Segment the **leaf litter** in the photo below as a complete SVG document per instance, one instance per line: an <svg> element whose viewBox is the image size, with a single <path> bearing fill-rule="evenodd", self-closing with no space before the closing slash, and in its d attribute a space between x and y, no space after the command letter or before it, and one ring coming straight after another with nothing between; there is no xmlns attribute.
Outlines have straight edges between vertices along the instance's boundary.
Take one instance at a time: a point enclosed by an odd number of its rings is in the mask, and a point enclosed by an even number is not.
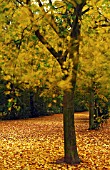
<svg viewBox="0 0 110 170"><path fill-rule="evenodd" d="M110 170L110 120L108 120L106 124L98 130L91 130L93 131L88 130L88 112L81 113L75 113L75 121L77 141L78 152L81 162L79 165L69 165L63 162L64 153L64 149L63 128L63 114L57 114L49 116L42 117L30 119L20 120L1 121L0 124L0 169L3 170L37 170L35 169L42 170L62 170L66 169L71 170Z"/></svg>

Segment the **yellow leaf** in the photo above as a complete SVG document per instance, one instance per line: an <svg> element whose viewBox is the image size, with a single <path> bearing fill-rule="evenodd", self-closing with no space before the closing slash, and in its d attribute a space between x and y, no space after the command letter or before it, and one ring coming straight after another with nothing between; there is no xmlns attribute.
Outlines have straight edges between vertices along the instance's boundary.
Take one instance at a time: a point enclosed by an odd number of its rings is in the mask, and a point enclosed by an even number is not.
<svg viewBox="0 0 110 170"><path fill-rule="evenodd" d="M6 91L4 92L6 95L10 94L10 91Z"/></svg>
<svg viewBox="0 0 110 170"><path fill-rule="evenodd" d="M49 102L48 107L51 107L53 105L50 103Z"/></svg>

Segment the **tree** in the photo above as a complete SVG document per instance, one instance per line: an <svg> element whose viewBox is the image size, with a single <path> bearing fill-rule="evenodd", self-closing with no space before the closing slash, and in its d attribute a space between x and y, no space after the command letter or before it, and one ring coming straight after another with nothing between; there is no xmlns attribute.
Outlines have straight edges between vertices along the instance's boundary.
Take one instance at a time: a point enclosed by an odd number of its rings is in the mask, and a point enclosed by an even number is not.
<svg viewBox="0 0 110 170"><path fill-rule="evenodd" d="M16 1L15 4L12 2L8 3L4 2L4 10L6 13L4 16L6 22L8 22L9 26L6 25L2 28L5 33L8 32L7 35L8 36L6 41L7 49L11 47L12 52L13 45L17 47L15 55L19 54L20 50L20 60L21 58L21 54L24 55L23 44L27 42L27 31L29 28L34 35L34 39L38 38L39 40L47 49L54 57L60 65L63 76L63 80L59 83L59 87L63 82L63 84L67 82L71 82L71 86L70 90L67 90L65 85L64 90L64 135L65 161L72 164L80 162L77 151L76 143L76 139L74 123L74 94L77 68L79 55L79 50L78 52L79 44L80 24L78 20L81 16L81 12L84 5L84 3L79 4L75 3L76 8L73 4L67 2L67 6L65 2L63 3L63 8L61 7L61 11L58 3L53 5L50 1L49 6L48 6L51 10L46 9L47 4L38 1L38 4L32 4L31 0L25 3L21 1ZM52 36L56 36L57 33L57 37L58 47L53 48L50 44L48 40ZM39 16L44 18L37 23L36 22ZM67 28L64 27L65 21L70 24ZM44 33L49 30L50 30L46 37ZM9 6L11 6L11 15L9 13ZM47 20L48 22L48 26L44 31L44 26L47 26ZM5 45L5 41L2 35L2 41ZM36 12L37 8L43 13ZM26 16L24 20L23 19L24 12ZM65 18L69 15L69 21ZM18 29L14 26L18 23ZM7 51L3 54L8 56ZM53 14L49 15L49 11ZM30 81L26 77L26 81ZM65 9L63 12L62 10L64 7ZM66 42L64 44L64 38ZM52 12L52 7L54 10ZM68 40L66 39L68 35ZM42 25L42 28L39 26ZM11 16L10 20L9 16ZM75 20L74 22L73 24L73 20ZM71 27L71 31L69 30ZM51 36L49 38L50 33ZM8 15L7 12L8 10ZM67 44L68 43L68 47Z"/></svg>
<svg viewBox="0 0 110 170"><path fill-rule="evenodd" d="M103 106L104 104L104 99L106 104L108 102L107 97L109 94L109 86L110 82L109 78L110 74L109 72L110 62L109 63L110 58L110 54L109 37L109 27L102 27L101 29L99 25L99 27L95 27L93 24L94 30L94 31L89 27L88 27L86 32L84 32L88 35L83 38L82 47L85 46L85 48L80 52L81 56L80 59L80 63L79 78L78 83L80 80L80 85L87 94L89 97L88 106L89 104L89 129L93 129L95 128L94 123L94 115L96 114L98 117L98 110L100 106L99 107L100 103L103 97ZM97 99L100 100L98 103L96 103ZM100 34L101 31L104 34ZM89 35L88 33L89 30ZM89 42L88 40L89 38Z"/></svg>
<svg viewBox="0 0 110 170"><path fill-rule="evenodd" d="M86 0L78 0L70 1L72 0L64 1L57 1L53 2L50 0L45 2L40 0L34 1L28 0L24 1L18 0L15 1L9 1L11 2L4 1L0 4L2 17L1 15L0 18L2 25L0 29L1 30L1 44L3 48L1 49L2 59L6 56L6 59L11 57L11 65L14 57L21 60L23 55L23 64L27 60L26 53L30 56L32 62L28 65L30 69L28 70L32 70L37 63L38 66L38 61L41 61L41 57L38 57L34 62L34 66L32 61L35 57L32 53L36 54L36 51L39 46L42 46L45 53L51 54L51 63L53 60L57 62L56 63L59 73L59 75L57 71L57 76L52 76L48 82L48 78L49 74L46 75L46 70L40 69L41 76L44 80L46 87L52 87L52 82L57 83L55 85L63 89L64 96L63 99L63 110L64 134L64 152L65 154L64 159L66 163L73 164L80 163L80 161L77 150L75 129L74 122L74 95L76 83L77 72L79 60L79 46L81 30L81 22L84 14L90 10L91 4L87 6ZM38 86L40 86L38 82L36 84L32 82L32 87L29 83L34 81L34 75L36 78L36 72L39 78L39 70L35 69L31 74L30 78L22 75L22 79L18 73L16 70L16 76L14 74L13 78L15 81L14 77L20 77L19 82L23 81L23 77L25 77L26 83L25 84L29 89L29 85L32 88ZM3 74L7 75L6 71L2 66ZM12 69L9 74L14 73L14 71ZM27 68L23 72L27 73ZM16 68L16 64L12 68ZM10 50L11 55L8 54ZM86 25L87 27L88 20ZM6 76L5 79L8 77Z"/></svg>
<svg viewBox="0 0 110 170"><path fill-rule="evenodd" d="M71 4L67 2L66 10L65 10L63 14L60 14L60 18L59 16L55 17L54 18L52 25L52 26L57 33L59 37L63 39L67 39L67 35L69 40L65 51L64 52L60 50L57 53L55 50L46 40L42 35L39 30L36 30L35 33L36 35L42 43L43 44L47 46L47 48L50 52L56 59L60 65L61 67L62 73L64 73L63 80L64 81L70 79L71 84L71 88L68 90L69 89L64 89L64 99L63 103L64 127L64 144L65 158L65 162L68 163L72 164L76 163L80 163L80 160L77 151L76 142L76 138L74 122L74 94L76 82L77 70L79 58L79 44L80 28L80 24L79 20L81 20L81 17L82 9L85 4L85 2ZM63 24L65 20L69 27L66 31L63 25ZM43 7L43 5L40 1L38 6ZM68 61L67 67L65 67L66 61ZM67 31L70 27L71 31ZM63 9L65 5L65 3L64 2ZM73 9L72 13L70 10L72 10ZM63 17L61 15L64 15L64 18ZM70 18L67 16L70 15ZM71 22L70 20L71 17ZM58 29L55 28L57 27Z"/></svg>

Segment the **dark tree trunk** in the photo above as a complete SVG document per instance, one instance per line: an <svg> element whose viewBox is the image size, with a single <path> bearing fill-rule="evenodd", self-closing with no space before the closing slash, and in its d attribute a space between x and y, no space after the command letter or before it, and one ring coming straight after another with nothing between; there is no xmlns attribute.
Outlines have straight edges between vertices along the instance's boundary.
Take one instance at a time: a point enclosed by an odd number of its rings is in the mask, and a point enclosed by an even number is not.
<svg viewBox="0 0 110 170"><path fill-rule="evenodd" d="M30 92L30 108L31 116L34 117L36 116L36 113L34 105L34 93L32 92Z"/></svg>
<svg viewBox="0 0 110 170"><path fill-rule="evenodd" d="M64 159L66 163L71 164L78 164L80 163L80 159L78 155L76 141L76 137L74 119L74 94L75 90L77 73L79 61L79 43L80 29L81 27L79 21L81 16L80 16L83 5L82 3L82 5L78 5L76 9L75 10L76 16L72 29L71 34L71 38L68 50L68 54L70 61L71 59L71 64L73 65L72 70L71 81L72 89L71 87L70 91L64 91L63 109L63 113L64 131Z"/></svg>
<svg viewBox="0 0 110 170"><path fill-rule="evenodd" d="M95 101L95 117L98 117L98 103L96 98Z"/></svg>
<svg viewBox="0 0 110 170"><path fill-rule="evenodd" d="M69 164L79 164L80 162L80 161L77 150L76 139L75 129L74 120L74 93L73 91L69 92L67 91L65 92L64 93L64 101L63 106L64 104L63 111L63 117L64 121L63 119L64 125L64 153L65 153L64 157L64 161Z"/></svg>
<svg viewBox="0 0 110 170"><path fill-rule="evenodd" d="M94 102L94 92L91 88L90 90L90 94L89 103L89 127L90 131L92 129L94 129L94 111L95 107Z"/></svg>

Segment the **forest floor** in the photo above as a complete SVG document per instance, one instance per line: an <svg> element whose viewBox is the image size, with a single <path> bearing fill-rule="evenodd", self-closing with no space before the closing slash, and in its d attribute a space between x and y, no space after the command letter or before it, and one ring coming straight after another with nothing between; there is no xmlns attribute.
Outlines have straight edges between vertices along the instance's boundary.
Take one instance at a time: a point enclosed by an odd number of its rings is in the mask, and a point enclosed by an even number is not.
<svg viewBox="0 0 110 170"><path fill-rule="evenodd" d="M110 118L105 125L98 130L91 130L93 131L88 130L88 112L84 112L82 113L75 113L75 121L77 141L78 150L79 156L82 161L79 165L68 165L63 162L64 151L63 130L63 124L62 120L63 116L62 114L57 114L50 116L48 116L37 118L21 120L3 121L0 122L0 170L58 170L67 170L65 169L72 170L110 170Z"/></svg>

